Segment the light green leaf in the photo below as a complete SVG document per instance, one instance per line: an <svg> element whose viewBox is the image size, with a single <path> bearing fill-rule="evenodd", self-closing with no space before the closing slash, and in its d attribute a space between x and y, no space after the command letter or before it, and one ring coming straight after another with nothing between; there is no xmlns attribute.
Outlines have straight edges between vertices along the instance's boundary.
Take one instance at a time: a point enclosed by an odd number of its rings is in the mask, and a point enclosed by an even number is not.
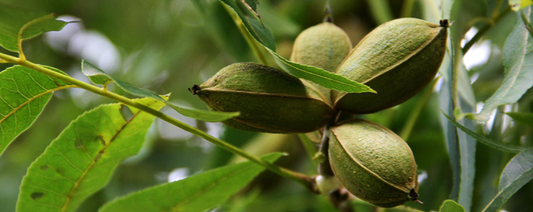
<svg viewBox="0 0 533 212"><path fill-rule="evenodd" d="M81 115L75 120L52 142L38 159L32 163L22 183L17 204L17 211L23 212L27 211L31 212L36 211L46 212L61 211L74 211L84 200L107 184L113 171L122 160L138 153L142 146L147 131L153 121L154 117L133 107L129 107L133 115L127 118L121 115L121 110L126 106L119 104L110 104L100 106ZM147 98L135 100L156 110L160 109L165 105L161 102Z"/></svg>
<svg viewBox="0 0 533 212"><path fill-rule="evenodd" d="M53 92L62 89L74 87L74 86L22 66L14 66L0 72L0 156L10 143L18 136L30 127L40 114L48 102L51 98ZM61 71L51 68L53 70L63 73Z"/></svg>
<svg viewBox="0 0 533 212"><path fill-rule="evenodd" d="M533 1L529 0L509 0L509 4L512 10L517 11L518 11L531 5L532 3L533 5Z"/></svg>
<svg viewBox="0 0 533 212"><path fill-rule="evenodd" d="M50 14L35 12L24 11L24 10L0 3L0 46L10 51L16 52L18 51L19 33L22 28L26 25L26 27L21 36L22 40L29 39L48 31L60 31L67 23L61 21L55 20L55 14Z"/></svg>
<svg viewBox="0 0 533 212"><path fill-rule="evenodd" d="M447 78L450 85L452 106L454 110L458 108L465 112L474 112L475 108L475 100L469 78L462 60L463 56L461 46L461 41L476 19L487 17L487 3L483 0L454 0L450 12L449 19L456 22L450 27L451 51L452 66L451 73ZM467 136L464 132L453 129L446 139L448 143L457 142L454 145L459 154L459 158L452 159L453 162L459 163L454 166L460 165L460 170L454 169L454 185L450 199L456 199L458 203L462 205L467 212L471 211L473 192L474 188L476 143L471 137ZM471 120L463 120L457 122L469 129L475 129L476 123ZM447 126L452 129L455 126ZM448 15L444 14L445 18Z"/></svg>
<svg viewBox="0 0 533 212"><path fill-rule="evenodd" d="M507 145L500 142L494 141L473 131L472 131L459 123L444 113L443 113L446 118L454 125L473 138L482 143L492 148L502 151L516 153L526 150L526 148L521 147L517 146Z"/></svg>
<svg viewBox="0 0 533 212"><path fill-rule="evenodd" d="M475 115L476 120L487 121L494 109L501 105L514 103L518 101L526 91L533 86L533 73L532 69L533 63L533 40L520 17L520 13L517 13L518 20L513 31L507 39L503 51L503 55L505 72L505 76L502 84L490 98L486 102L481 112ZM530 15L530 10L529 8L523 12L529 17Z"/></svg>
<svg viewBox="0 0 533 212"><path fill-rule="evenodd" d="M256 176L264 170L264 167L251 162L245 162L239 164L231 165L207 171L203 173L192 176L182 180L146 189L115 200L103 206L99 211L104 212L150 211L154 212L163 211L204 211L225 202L229 197L240 190L252 180ZM263 160L271 163L277 160L283 153L273 153L263 157Z"/></svg>
<svg viewBox="0 0 533 212"><path fill-rule="evenodd" d="M499 210L504 204L510 198L522 187L533 179L533 149L531 149L520 153L511 159L504 169L501 175L498 193L484 209L483 212L495 212Z"/></svg>
<svg viewBox="0 0 533 212"><path fill-rule="evenodd" d="M110 77L110 76L95 66L89 63L84 60L82 60L82 72L85 76L89 77L90 81L94 83L95 84L104 85L113 81Z"/></svg>
<svg viewBox="0 0 533 212"><path fill-rule="evenodd" d="M523 125L528 126L533 128L533 113L525 113L513 112L505 113L505 114L510 116L515 121Z"/></svg>
<svg viewBox="0 0 533 212"><path fill-rule="evenodd" d="M175 110L179 113L185 116L193 118L199 120L210 122L216 122L221 121L235 117L239 115L239 112L226 112L210 111L195 109L190 109L179 106L173 103L169 102L156 93L150 90L142 88L137 87L126 82L115 78L107 74L103 71L95 66L83 60L82 63L82 72L91 78L91 81L95 80L98 82L103 82L107 83L110 80L114 81L116 85L126 92L132 95L139 97L149 97L163 102Z"/></svg>
<svg viewBox="0 0 533 212"><path fill-rule="evenodd" d="M445 200L441 206L439 210L439 212L464 212L465 210L461 205L456 202L452 200Z"/></svg>
<svg viewBox="0 0 533 212"><path fill-rule="evenodd" d="M219 0L223 3L234 13L233 16L238 21L242 22L250 35L275 57L277 64L284 70L294 76L312 81L326 88L353 93L374 92L371 88L363 84L350 80L343 76L332 73L316 67L304 65L292 62L275 53L275 43L272 34L268 28L262 27L258 20L252 17L246 16L239 6L239 2L228 0Z"/></svg>

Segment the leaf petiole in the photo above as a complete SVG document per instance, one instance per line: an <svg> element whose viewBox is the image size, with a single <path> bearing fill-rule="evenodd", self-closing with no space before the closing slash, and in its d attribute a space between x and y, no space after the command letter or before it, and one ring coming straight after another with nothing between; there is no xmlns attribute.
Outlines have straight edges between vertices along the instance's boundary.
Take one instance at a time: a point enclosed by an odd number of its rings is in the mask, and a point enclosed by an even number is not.
<svg viewBox="0 0 533 212"><path fill-rule="evenodd" d="M15 57L0 53L0 58L8 62L20 65L55 78L72 84L91 92L111 99L136 108L148 113L165 121L184 130L200 137L224 149L249 160L281 176L297 182L312 191L314 191L314 180L310 177L306 175L286 169L265 161L248 153L241 149L226 142L212 136L200 130L171 117L159 111L139 103L133 100L115 93L81 81L66 75L54 71L42 66L26 60L21 60Z"/></svg>
<svg viewBox="0 0 533 212"><path fill-rule="evenodd" d="M19 59L21 61L26 61L26 58L23 52L22 45L23 40L22 35L23 37L23 32L30 26L36 23L49 19L55 18L56 16L55 12L50 14L46 15L32 20L24 24L20 29L18 33L17 42L18 47Z"/></svg>

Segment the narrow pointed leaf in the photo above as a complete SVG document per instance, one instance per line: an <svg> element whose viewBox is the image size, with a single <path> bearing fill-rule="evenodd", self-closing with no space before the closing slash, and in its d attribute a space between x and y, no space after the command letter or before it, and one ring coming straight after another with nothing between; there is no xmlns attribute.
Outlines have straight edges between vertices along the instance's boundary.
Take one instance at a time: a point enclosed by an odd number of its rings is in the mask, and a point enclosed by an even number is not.
<svg viewBox="0 0 533 212"><path fill-rule="evenodd" d="M505 74L503 82L493 95L487 100L481 112L474 117L481 121L487 121L494 109L501 105L516 103L524 94L528 90L533 86L533 37L531 37L520 17L520 13L517 13L518 19L513 31L506 40L503 52L503 62L505 70ZM523 12L531 19L530 14L530 7Z"/></svg>
<svg viewBox="0 0 533 212"><path fill-rule="evenodd" d="M100 106L81 115L75 120L52 142L38 159L32 163L26 175L23 179L17 204L17 211L23 212L28 211L54 212L59 211L74 211L84 200L107 184L113 171L121 161L138 153L142 146L147 131L153 122L154 116L130 107L129 108L133 115L129 117L122 117L121 112L126 106L119 104L111 104ZM152 99L146 98L135 101L157 110L161 109L164 105L163 103Z"/></svg>
<svg viewBox="0 0 533 212"><path fill-rule="evenodd" d="M30 127L40 114L52 96L53 92L62 89L75 87L69 84L32 70L28 68L20 66L14 66L0 72L0 156L13 140ZM62 72L58 70L52 69L58 72Z"/></svg>
<svg viewBox="0 0 533 212"><path fill-rule="evenodd" d="M517 153L525 150L527 149L522 147L516 146L508 145L492 140L473 131L460 124L449 116L444 113L443 114L451 123L464 132L481 143L482 143L488 146L497 150L508 152Z"/></svg>
<svg viewBox="0 0 533 212"><path fill-rule="evenodd" d="M529 149L531 150L524 151L515 156L511 160L506 166L503 171L501 175L500 181L499 190L497 194L485 208L483 211L486 212L495 212L499 210L504 204L510 198L522 187L533 179L533 149Z"/></svg>
<svg viewBox="0 0 533 212"><path fill-rule="evenodd" d="M463 62L463 56L461 42L466 32L471 28L471 24L475 19L487 17L487 3L483 0L454 0L451 6L450 15L443 15L456 22L450 28L451 49L452 69L447 78L451 92L451 100L453 103L453 110L459 109L465 112L475 112L475 98L471 84ZM470 137L465 133L454 128L456 134L446 138L450 142L456 142L456 146L460 156L454 162L459 162L460 168L459 173L453 173L459 177L454 179L454 190L452 190L451 199L455 200L464 207L466 212L470 212L472 207L473 200L474 181L476 170L475 164L476 156L476 143L474 139ZM462 119L457 122L469 129L473 130L476 126L475 121ZM447 9L442 10L447 11Z"/></svg>
<svg viewBox="0 0 533 212"><path fill-rule="evenodd" d="M67 23L61 21L55 20L55 14L50 14L35 12L24 11L24 10L0 3L0 46L10 51L14 52L18 51L19 33L23 26L34 20L30 25L28 25L22 34L22 39L29 39L48 31L60 31Z"/></svg>
<svg viewBox="0 0 533 212"><path fill-rule="evenodd" d="M236 14L235 18L242 22L250 35L268 51L274 56L278 65L284 70L292 75L300 78L309 80L326 88L353 93L374 92L371 88L363 84L350 80L343 76L332 73L319 68L295 63L288 60L279 55L275 51L275 45L272 33L269 29L262 26L257 19L245 15L245 14L240 8L237 1L229 0L219 0L229 7L231 11Z"/></svg>
<svg viewBox="0 0 533 212"><path fill-rule="evenodd" d="M445 200L441 206L439 210L439 212L463 212L466 210L461 205L456 202L452 200Z"/></svg>
<svg viewBox="0 0 533 212"><path fill-rule="evenodd" d="M533 128L533 113L524 113L514 112L510 112L505 114L508 115L516 122L523 125L528 126Z"/></svg>
<svg viewBox="0 0 533 212"><path fill-rule="evenodd" d="M132 95L139 97L149 97L163 102L167 105L175 110L179 113L185 116L193 118L199 120L210 122L217 122L232 118L237 116L240 114L237 112L225 112L211 111L196 109L190 109L179 106L173 103L169 102L156 93L150 90L144 88L140 88L130 84L126 82L115 78L107 74L103 71L95 66L85 61L82 61L82 72L91 79L92 82L98 84L104 84L109 82L110 80L115 82L117 86L126 92Z"/></svg>
<svg viewBox="0 0 533 212"><path fill-rule="evenodd" d="M166 211L205 211L225 202L229 197L240 190L252 180L256 176L264 170L264 167L251 162L245 162L239 164L231 165L207 171L203 173L192 176L182 180L146 189L115 200L105 205L99 210L100 212L143 211L161 212ZM280 157L283 153L273 153L263 157L264 161L273 162Z"/></svg>
<svg viewBox="0 0 533 212"><path fill-rule="evenodd" d="M460 178L460 157L459 146L457 136L457 128L443 117L440 120L446 140L446 144L448 155L449 155L452 172L452 186L450 195L449 199L457 200ZM441 92L439 92L440 104L440 108L444 113L451 114L453 113L453 104L451 96L451 85L450 80L446 80L446 77L449 77L451 70L451 66L446 72L443 79L445 81L442 85ZM445 61L447 61L451 63L450 60L445 57Z"/></svg>

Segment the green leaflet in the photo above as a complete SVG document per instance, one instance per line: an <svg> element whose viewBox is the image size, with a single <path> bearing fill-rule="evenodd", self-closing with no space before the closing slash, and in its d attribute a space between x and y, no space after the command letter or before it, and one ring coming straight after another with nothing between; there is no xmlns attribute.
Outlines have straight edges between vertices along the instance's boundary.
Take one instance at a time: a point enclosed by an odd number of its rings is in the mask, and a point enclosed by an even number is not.
<svg viewBox="0 0 533 212"><path fill-rule="evenodd" d="M256 176L264 170L265 168L251 162L244 162L237 164L223 167L207 171L187 178L182 180L153 187L119 198L103 206L99 211L102 212L108 212L151 211L155 212L162 211L205 211L225 202L229 197L240 190L252 180ZM271 163L275 161L284 154L280 153L272 153L261 158L264 160Z"/></svg>
<svg viewBox="0 0 533 212"><path fill-rule="evenodd" d="M48 102L51 98L53 92L62 89L74 87L74 86L32 70L28 68L16 65L0 72L0 156L13 140L30 127L40 114ZM52 70L63 73L61 71L48 67Z"/></svg>
<svg viewBox="0 0 533 212"><path fill-rule="evenodd" d="M509 198L517 192L520 188L533 179L533 149L529 149L531 150L524 151L515 156L511 160L506 166L503 171L500 179L499 190L497 194L491 201L483 210L483 212L495 212L499 210Z"/></svg>
<svg viewBox="0 0 533 212"><path fill-rule="evenodd" d="M126 82L115 78L109 75L97 67L83 60L82 63L82 71L85 75L89 77L92 82L96 84L104 84L108 83L112 81L116 83L116 85L126 92L132 95L139 97L149 97L160 101L164 103L175 110L179 113L185 116L193 118L199 120L210 122L216 122L221 121L235 117L240 114L237 112L224 112L210 111L195 109L189 109L178 106L173 103L169 102L156 93L150 90L142 88L137 87Z"/></svg>
<svg viewBox="0 0 533 212"><path fill-rule="evenodd" d="M475 109L475 99L467 73L462 60L463 57L460 43L470 26L470 22L474 19L487 16L487 9L486 2L482 0L454 0L449 15L449 20L456 20L452 27L450 27L452 68L450 74L447 79L449 80L451 92L451 100L455 105L451 104L452 110L460 109L466 112L473 112ZM463 132L459 131L452 125L446 127L450 129L452 133L447 135L447 142L449 146L454 146L456 153L455 158L450 161L456 163L451 166L455 166L454 175L454 187L450 198L455 200L464 207L466 212L471 210L474 186L476 142L470 137ZM458 122L470 129L475 129L475 122L471 120L459 120ZM459 170L456 169L459 165Z"/></svg>
<svg viewBox="0 0 533 212"><path fill-rule="evenodd" d="M234 19L238 19L235 21L241 21L247 30L248 33L268 51L275 57L277 63L282 69L299 78L307 79L324 87L330 89L349 92L349 93L376 92L369 87L363 84L350 80L343 76L332 73L316 67L304 65L292 62L275 53L275 43L271 31L267 28L263 27L255 17L251 17L247 15L240 8L237 1L231 0L219 0L224 4L234 12L235 12Z"/></svg>
<svg viewBox="0 0 533 212"><path fill-rule="evenodd" d="M515 153L520 152L526 150L526 148L521 147L517 146L507 145L500 142L494 141L471 130L464 126L460 124L444 113L443 113L446 118L454 125L458 128L460 129L471 137L484 144L492 148L502 151Z"/></svg>
<svg viewBox="0 0 533 212"><path fill-rule="evenodd" d="M29 23L21 36L22 39L29 39L48 31L60 31L67 23L55 20L55 15L35 12L29 12L0 3L0 46L10 51L14 52L18 51L18 44L19 40L18 35L23 26Z"/></svg>
<svg viewBox="0 0 533 212"><path fill-rule="evenodd" d="M487 121L494 109L501 105L514 103L518 101L528 89L533 86L533 73L531 70L531 66L533 66L533 40L520 17L520 13L517 13L518 20L513 31L506 40L503 52L503 62L505 70L505 76L503 82L496 92L487 100L482 110L479 114L475 114L475 119L482 121ZM529 8L523 12L530 18L530 10Z"/></svg>
<svg viewBox="0 0 533 212"><path fill-rule="evenodd" d="M113 171L122 160L138 153L142 146L146 132L153 122L154 116L130 107L133 116L127 120L121 114L121 109L126 106L119 104L110 104L100 106L83 114L73 121L69 125L47 148L43 154L35 161L31 165L22 183L17 204L17 211L74 211L84 200L107 184ZM163 103L149 98L135 100L156 110L162 109Z"/></svg>
<svg viewBox="0 0 533 212"><path fill-rule="evenodd" d="M445 200L441 206L439 210L439 212L463 212L466 210L461 205L456 202L452 200Z"/></svg>

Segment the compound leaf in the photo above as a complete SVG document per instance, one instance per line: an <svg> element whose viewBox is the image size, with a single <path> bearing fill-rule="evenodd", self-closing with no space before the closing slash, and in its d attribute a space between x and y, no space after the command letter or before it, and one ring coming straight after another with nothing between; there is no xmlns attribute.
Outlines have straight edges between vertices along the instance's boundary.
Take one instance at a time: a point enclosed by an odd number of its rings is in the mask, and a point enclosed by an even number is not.
<svg viewBox="0 0 533 212"><path fill-rule="evenodd" d="M365 85L349 79L343 76L332 73L316 67L304 65L292 62L281 56L275 52L275 42L271 31L267 28L262 26L262 25L256 18L248 16L245 13L239 6L240 0L239 2L232 0L219 0L228 7L234 18L237 22L242 22L247 32L269 52L274 56L278 65L284 70L294 76L312 81L326 88L353 93L372 92L376 93L371 88Z"/></svg>
<svg viewBox="0 0 533 212"><path fill-rule="evenodd" d="M79 116L76 120L72 121L66 129L50 144L42 155L31 164L26 175L23 179L17 204L17 211L23 212L28 211L54 212L59 211L74 211L84 200L107 184L113 171L122 160L138 153L142 146L147 131L153 122L154 116L132 107L127 107L121 104L110 104L100 106ZM156 110L160 109L164 106L162 102L146 98L135 100L138 102ZM129 109L133 115L126 117L122 116L121 110Z"/></svg>
<svg viewBox="0 0 533 212"><path fill-rule="evenodd" d="M115 78L109 75L102 70L95 66L83 60L82 63L82 71L85 75L89 77L92 82L96 84L105 84L111 81L115 82L117 86L126 92L132 95L139 97L147 97L155 99L163 102L167 105L175 110L179 113L185 116L193 118L199 120L210 122L216 122L221 121L235 117L239 115L239 112L225 112L211 111L196 109L190 109L179 106L164 99L159 95L153 91L144 88L140 88L133 85L129 83Z"/></svg>

